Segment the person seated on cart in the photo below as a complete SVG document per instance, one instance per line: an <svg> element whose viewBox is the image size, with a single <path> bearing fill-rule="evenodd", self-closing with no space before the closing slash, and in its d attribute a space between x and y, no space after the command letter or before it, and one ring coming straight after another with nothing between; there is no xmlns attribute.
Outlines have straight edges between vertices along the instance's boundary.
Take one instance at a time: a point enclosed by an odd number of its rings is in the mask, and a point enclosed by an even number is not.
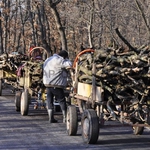
<svg viewBox="0 0 150 150"><path fill-rule="evenodd" d="M40 50L41 49L34 49L30 51L30 55L29 53L31 59L34 60L42 60L42 54Z"/></svg>
<svg viewBox="0 0 150 150"><path fill-rule="evenodd" d="M59 54L54 54L54 55L46 59L43 65L43 82L46 88L47 92L47 109L49 117L49 123L54 123L58 121L54 119L54 105L53 107L54 97L55 97L59 103L62 111L63 117L63 123L67 122L66 121L66 109L67 111L64 89L67 85L67 78L69 73L67 70L68 68L72 68L72 64L70 60L68 58L68 52L64 50L63 50L58 53Z"/></svg>
<svg viewBox="0 0 150 150"><path fill-rule="evenodd" d="M42 59L42 54L39 48L35 49L35 47L29 50L29 56L31 59L31 61L37 61L35 60L41 61ZM26 63L22 64L19 68L18 66L17 72L17 76L21 76L22 72L21 74L21 70L25 67L24 66L27 64Z"/></svg>

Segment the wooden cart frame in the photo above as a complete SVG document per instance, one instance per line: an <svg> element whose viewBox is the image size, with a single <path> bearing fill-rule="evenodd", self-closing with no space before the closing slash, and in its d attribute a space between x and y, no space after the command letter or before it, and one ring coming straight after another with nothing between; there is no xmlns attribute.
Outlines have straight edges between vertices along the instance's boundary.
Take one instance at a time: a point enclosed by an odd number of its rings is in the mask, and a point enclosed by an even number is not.
<svg viewBox="0 0 150 150"><path fill-rule="evenodd" d="M39 107L37 105L39 105L43 107L45 107L45 103L46 97L45 87L43 85L43 64L45 60L32 60L32 57L30 61L26 61L25 60L24 65L21 69L22 73L22 75L18 77L18 81L20 89L17 92L16 90L15 101L16 111L20 112L21 114L22 115L24 116L28 115L29 109L29 105L31 102L31 98L33 94L33 93L37 95L36 98L41 102L36 105L35 107ZM42 47L34 47L30 53L30 54L37 50L38 49L40 49L46 57L45 59L49 56L47 51ZM31 65L41 65L39 72L35 72L34 75L31 66Z"/></svg>

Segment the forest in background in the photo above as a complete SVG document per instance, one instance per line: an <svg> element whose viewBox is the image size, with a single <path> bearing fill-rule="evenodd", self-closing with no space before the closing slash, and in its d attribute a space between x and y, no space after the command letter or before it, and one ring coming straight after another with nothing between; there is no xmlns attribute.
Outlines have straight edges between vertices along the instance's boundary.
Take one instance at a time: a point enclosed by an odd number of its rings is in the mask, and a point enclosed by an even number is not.
<svg viewBox="0 0 150 150"><path fill-rule="evenodd" d="M74 56L83 48L104 49L108 47L126 47L125 43L120 39L116 33L117 28L122 35L132 46L137 48L143 46L149 46L150 42L150 0L0 0L0 54L7 52L12 52L16 51L26 53L31 45L44 47L50 54L57 52L61 49L65 49Z"/></svg>

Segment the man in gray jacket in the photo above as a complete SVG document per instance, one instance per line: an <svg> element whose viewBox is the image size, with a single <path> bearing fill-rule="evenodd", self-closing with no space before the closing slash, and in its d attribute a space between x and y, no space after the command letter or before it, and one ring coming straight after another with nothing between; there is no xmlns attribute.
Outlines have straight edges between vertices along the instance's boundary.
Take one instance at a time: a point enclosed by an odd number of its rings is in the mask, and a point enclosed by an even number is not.
<svg viewBox="0 0 150 150"><path fill-rule="evenodd" d="M64 91L64 89L67 85L67 81L68 73L67 69L72 67L72 63L71 62L68 58L68 52L64 50L63 50L58 53L59 54L54 54L54 55L46 59L43 66L43 82L47 89L47 106L49 118L49 122L52 123L54 123L58 121L54 119L54 114L53 105L54 97L56 98L60 105L62 111L63 117L63 121L65 124L66 120L66 101Z"/></svg>

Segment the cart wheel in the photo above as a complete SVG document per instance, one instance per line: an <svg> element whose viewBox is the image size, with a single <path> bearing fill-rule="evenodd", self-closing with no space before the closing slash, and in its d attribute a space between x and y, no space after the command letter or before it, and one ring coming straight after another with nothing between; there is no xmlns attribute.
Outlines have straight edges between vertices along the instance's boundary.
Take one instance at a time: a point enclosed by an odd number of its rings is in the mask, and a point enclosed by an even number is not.
<svg viewBox="0 0 150 150"><path fill-rule="evenodd" d="M21 115L26 116L24 115L28 115L29 104L28 97L29 93L28 95L28 90L26 89L22 92L21 97Z"/></svg>
<svg viewBox="0 0 150 150"><path fill-rule="evenodd" d="M88 144L95 144L97 142L99 134L99 121L97 116L96 111L95 111L92 109L88 109L84 111L82 115L82 121L81 119L82 127L82 137L84 142Z"/></svg>
<svg viewBox="0 0 150 150"><path fill-rule="evenodd" d="M2 94L2 79L0 79L0 97Z"/></svg>
<svg viewBox="0 0 150 150"><path fill-rule="evenodd" d="M21 96L22 92L21 91L17 91L15 97L15 103L16 111L19 112L20 112L20 106Z"/></svg>
<svg viewBox="0 0 150 150"><path fill-rule="evenodd" d="M142 127L136 126L138 127L133 127L133 133L136 135L142 135L144 130L144 127ZM138 122L136 123L135 124L135 125L140 123Z"/></svg>
<svg viewBox="0 0 150 150"><path fill-rule="evenodd" d="M66 126L68 135L72 136L70 135L76 135L78 127L78 121L77 110L75 106L71 105L69 107L68 105L67 112Z"/></svg>

